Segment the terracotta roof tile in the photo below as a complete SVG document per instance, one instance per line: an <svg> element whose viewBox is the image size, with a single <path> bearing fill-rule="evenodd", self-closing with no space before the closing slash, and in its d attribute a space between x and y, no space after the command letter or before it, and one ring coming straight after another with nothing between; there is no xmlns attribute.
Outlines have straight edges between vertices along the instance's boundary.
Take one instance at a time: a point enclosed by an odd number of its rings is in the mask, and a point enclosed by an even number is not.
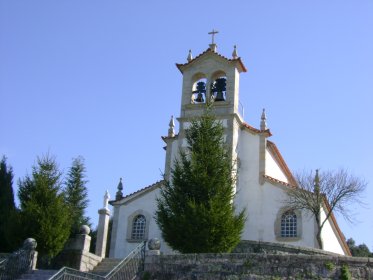
<svg viewBox="0 0 373 280"><path fill-rule="evenodd" d="M255 133L259 134L262 133L268 133L268 136L272 136L272 134L269 129L265 130L262 130L255 128L252 126L244 122L243 124L242 122L243 127L244 127Z"/></svg>
<svg viewBox="0 0 373 280"><path fill-rule="evenodd" d="M295 185L292 185L283 181L280 180L267 175L263 175L264 178L272 182L280 184L285 186L294 188L298 186Z"/></svg>

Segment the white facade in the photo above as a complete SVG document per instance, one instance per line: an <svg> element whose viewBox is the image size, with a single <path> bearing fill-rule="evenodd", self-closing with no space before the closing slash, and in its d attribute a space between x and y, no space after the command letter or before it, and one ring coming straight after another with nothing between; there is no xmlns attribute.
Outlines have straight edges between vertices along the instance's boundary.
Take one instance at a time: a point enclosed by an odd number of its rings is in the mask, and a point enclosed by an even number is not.
<svg viewBox="0 0 373 280"><path fill-rule="evenodd" d="M315 219L310 213L297 211L289 212L285 205L286 189L297 185L280 153L274 143L266 139L272 135L266 126L265 114L263 113L259 130L254 128L244 122L239 112L239 75L246 70L240 58L228 59L213 51L213 46L194 59L185 64L176 64L183 75L181 106L179 121L180 132L175 136L171 122L168 136L163 138L166 143L166 153L165 174L167 179L174 159L178 156L179 149L185 147L185 130L190 124L190 119L203 113L204 102L195 102L201 97L195 92L196 82L203 81L207 89L202 95L204 100L211 98L211 85L218 78L224 78L226 82L226 89L224 97L219 100L218 93L215 93L214 111L217 117L223 124L225 131L225 140L229 147L233 157L237 159L238 177L234 202L238 212L245 207L247 216L245 227L242 236L242 240L248 240L276 242L313 248L317 248ZM162 235L154 219L154 215L156 208L156 199L159 194L159 190L162 185L162 181L122 198L121 194L111 203L114 207L114 219L110 252L110 257L121 258L129 254L142 239L158 238L162 241ZM322 235L324 242L325 250L345 255L349 253L345 246L344 239L333 216L325 225ZM284 215L288 215L293 227L287 234L282 226ZM163 241L161 250L166 253L173 252ZM142 231L144 234L141 240L137 240L137 231Z"/></svg>

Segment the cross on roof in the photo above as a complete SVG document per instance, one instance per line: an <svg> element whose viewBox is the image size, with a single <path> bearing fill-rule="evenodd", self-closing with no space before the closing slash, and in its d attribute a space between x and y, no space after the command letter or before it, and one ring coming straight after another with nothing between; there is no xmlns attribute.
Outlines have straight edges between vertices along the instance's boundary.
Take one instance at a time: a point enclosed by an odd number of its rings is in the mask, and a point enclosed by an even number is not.
<svg viewBox="0 0 373 280"><path fill-rule="evenodd" d="M218 31L213 29L212 31L207 34L212 35L212 44L216 44L214 42L214 37L216 33L217 35Z"/></svg>

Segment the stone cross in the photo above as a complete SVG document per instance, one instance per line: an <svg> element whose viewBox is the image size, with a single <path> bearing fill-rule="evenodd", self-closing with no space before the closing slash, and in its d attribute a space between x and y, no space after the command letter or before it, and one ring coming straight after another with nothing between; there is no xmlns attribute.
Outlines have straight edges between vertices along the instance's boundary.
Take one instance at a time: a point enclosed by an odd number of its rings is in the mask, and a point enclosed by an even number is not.
<svg viewBox="0 0 373 280"><path fill-rule="evenodd" d="M218 31L213 29L212 31L207 34L212 35L212 44L216 44L214 42L214 37L216 33L217 35Z"/></svg>

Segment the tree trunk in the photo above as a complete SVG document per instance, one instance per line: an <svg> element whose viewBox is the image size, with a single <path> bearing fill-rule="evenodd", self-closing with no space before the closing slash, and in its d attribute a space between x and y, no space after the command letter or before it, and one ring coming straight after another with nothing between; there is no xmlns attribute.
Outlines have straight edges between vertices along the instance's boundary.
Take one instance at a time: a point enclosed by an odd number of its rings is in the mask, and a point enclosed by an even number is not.
<svg viewBox="0 0 373 280"><path fill-rule="evenodd" d="M322 238L321 235L321 229L318 225L318 229L316 237L317 241L319 245L319 247L320 249L324 249L323 244Z"/></svg>
<svg viewBox="0 0 373 280"><path fill-rule="evenodd" d="M320 220L319 214L318 214L316 215L315 215L317 226L317 231L316 238L319 245L320 250L321 249L324 249L323 245L322 236L321 238L322 226Z"/></svg>

